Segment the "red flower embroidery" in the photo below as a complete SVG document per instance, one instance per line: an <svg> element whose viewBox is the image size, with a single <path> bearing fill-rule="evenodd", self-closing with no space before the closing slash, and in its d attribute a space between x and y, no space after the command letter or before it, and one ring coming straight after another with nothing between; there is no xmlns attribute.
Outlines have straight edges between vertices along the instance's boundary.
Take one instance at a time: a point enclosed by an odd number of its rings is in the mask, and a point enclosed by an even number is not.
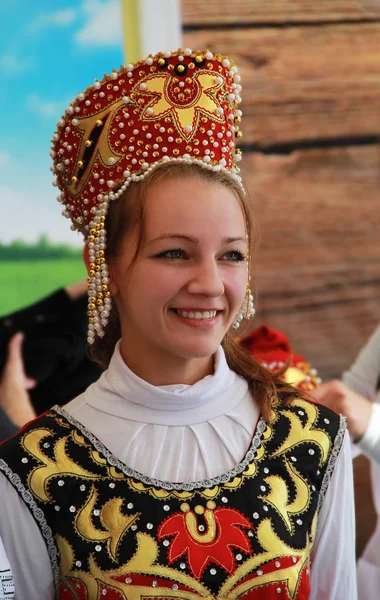
<svg viewBox="0 0 380 600"><path fill-rule="evenodd" d="M211 561L221 566L231 575L235 567L235 558L231 548L237 548L251 555L251 547L246 533L237 527L252 528L251 523L236 510L228 508L216 508L214 501L208 501L206 509L201 506L196 506L193 512L187 503L181 505L181 513L177 513L170 517L159 527L158 536L160 540L167 536L174 536L168 551L168 559L170 564L182 556L187 555L189 566L194 576L199 580L204 570ZM199 524L199 515L203 515L204 524Z"/></svg>

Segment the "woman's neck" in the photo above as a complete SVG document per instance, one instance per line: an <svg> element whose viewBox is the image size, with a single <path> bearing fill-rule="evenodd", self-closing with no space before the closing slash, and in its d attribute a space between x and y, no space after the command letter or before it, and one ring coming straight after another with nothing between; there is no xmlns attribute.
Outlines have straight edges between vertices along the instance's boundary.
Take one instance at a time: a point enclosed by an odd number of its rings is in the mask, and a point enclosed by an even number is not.
<svg viewBox="0 0 380 600"><path fill-rule="evenodd" d="M191 359L170 355L166 355L161 351L158 357L155 352L149 353L145 351L141 353L129 347L127 343L123 343L123 338L120 345L120 353L123 360L130 370L134 372L138 377L155 386L161 386L177 384L193 385L205 377L214 373L214 356Z"/></svg>

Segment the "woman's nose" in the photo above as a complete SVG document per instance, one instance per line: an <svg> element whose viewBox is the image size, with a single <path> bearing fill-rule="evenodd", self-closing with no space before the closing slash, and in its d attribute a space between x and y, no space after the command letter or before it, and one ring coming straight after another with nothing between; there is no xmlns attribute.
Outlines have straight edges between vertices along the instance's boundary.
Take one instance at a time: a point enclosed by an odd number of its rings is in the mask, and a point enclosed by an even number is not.
<svg viewBox="0 0 380 600"><path fill-rule="evenodd" d="M187 288L189 293L202 295L210 297L218 297L224 293L224 283L222 279L221 274L215 261L206 262L204 262L196 266L192 272Z"/></svg>

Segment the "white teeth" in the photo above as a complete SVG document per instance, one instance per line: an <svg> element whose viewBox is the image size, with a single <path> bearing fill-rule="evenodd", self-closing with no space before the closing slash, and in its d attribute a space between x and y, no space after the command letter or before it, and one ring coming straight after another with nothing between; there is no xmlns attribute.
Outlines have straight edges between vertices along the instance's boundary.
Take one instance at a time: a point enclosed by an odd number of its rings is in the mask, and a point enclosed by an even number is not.
<svg viewBox="0 0 380 600"><path fill-rule="evenodd" d="M210 311L206 311L202 312L198 311L194 313L195 312L189 312L182 310L177 309L177 313L182 316L186 318L193 319L208 319L213 318L216 316L217 312L216 310Z"/></svg>

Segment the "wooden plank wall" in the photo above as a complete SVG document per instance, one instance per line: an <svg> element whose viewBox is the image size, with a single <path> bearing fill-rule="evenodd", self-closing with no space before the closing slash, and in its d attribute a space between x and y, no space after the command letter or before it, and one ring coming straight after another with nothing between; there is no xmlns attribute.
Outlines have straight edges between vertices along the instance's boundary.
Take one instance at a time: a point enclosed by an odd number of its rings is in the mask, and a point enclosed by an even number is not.
<svg viewBox="0 0 380 600"><path fill-rule="evenodd" d="M253 203L261 239L253 267L256 291L258 295L256 325L267 323L286 332L297 352L307 357L325 379L339 376L350 364L359 349L380 319L380 3L373 0L258 0L245 1L209 0L182 0L184 45L196 49L209 48L216 52L226 53L235 59L242 77L243 151L242 171Z"/></svg>
<svg viewBox="0 0 380 600"><path fill-rule="evenodd" d="M325 379L339 376L349 366L362 345L380 320L380 1L371 0L182 0L185 46L228 54L235 59L242 77L243 151L242 171L253 203L261 241L254 260L253 272L257 296L257 315L253 326L266 323L285 332L297 352L305 356ZM361 456L354 461L357 522L357 554L361 552L375 524L375 514L370 487L368 460Z"/></svg>

